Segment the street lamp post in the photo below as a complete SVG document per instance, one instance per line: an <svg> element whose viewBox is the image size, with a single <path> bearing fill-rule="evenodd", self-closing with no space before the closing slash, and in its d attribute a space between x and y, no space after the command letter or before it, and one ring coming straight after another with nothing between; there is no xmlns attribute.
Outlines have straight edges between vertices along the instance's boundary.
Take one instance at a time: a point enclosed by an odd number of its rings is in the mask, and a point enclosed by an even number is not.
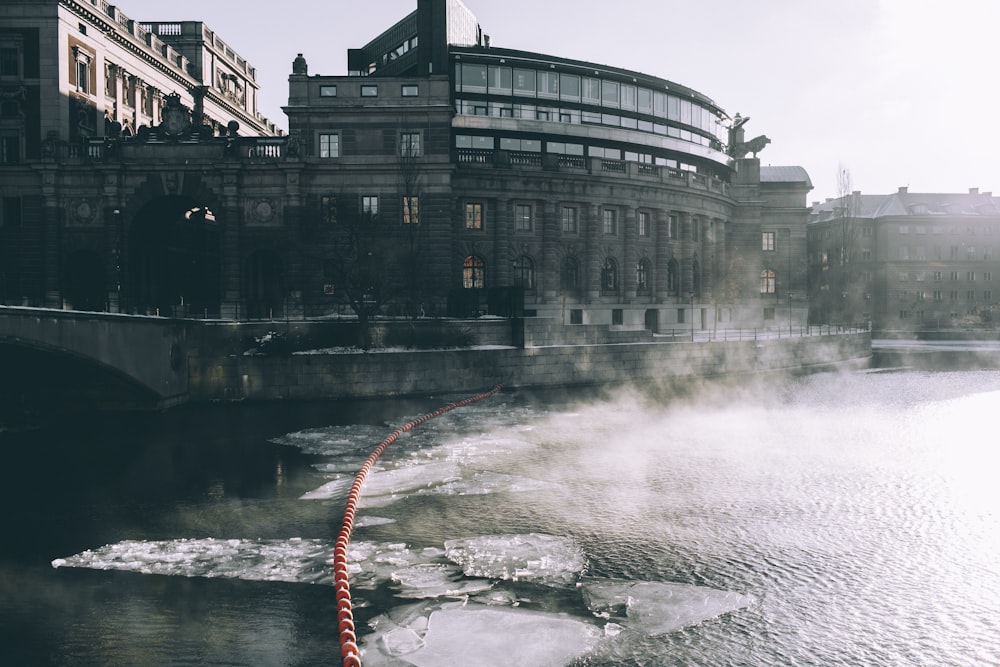
<svg viewBox="0 0 1000 667"><path fill-rule="evenodd" d="M692 291L687 293L690 301L691 309L690 307L691 330L691 342L694 342L694 333L695 329L694 318L694 302L695 292Z"/></svg>
<svg viewBox="0 0 1000 667"><path fill-rule="evenodd" d="M791 337L792 333L793 322L792 315L792 298L794 293L792 291L788 291L787 294L788 303L789 321L789 334Z"/></svg>

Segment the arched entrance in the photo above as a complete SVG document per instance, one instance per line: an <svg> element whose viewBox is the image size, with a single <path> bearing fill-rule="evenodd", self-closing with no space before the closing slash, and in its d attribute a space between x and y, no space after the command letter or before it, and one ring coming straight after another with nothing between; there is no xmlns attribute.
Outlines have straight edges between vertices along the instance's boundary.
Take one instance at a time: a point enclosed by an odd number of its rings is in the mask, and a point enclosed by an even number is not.
<svg viewBox="0 0 1000 667"><path fill-rule="evenodd" d="M214 213L205 205L189 198L177 196L168 196L154 200L139 210L132 222L129 235L128 276L128 311L169 316L218 316L220 307L219 234Z"/></svg>
<svg viewBox="0 0 1000 667"><path fill-rule="evenodd" d="M251 319L267 318L284 315L284 274L282 261L276 252L268 250L258 250L251 254L247 261L246 274L247 283L245 288L247 311L247 317Z"/></svg>
<svg viewBox="0 0 1000 667"><path fill-rule="evenodd" d="M62 284L62 294L68 307L75 310L94 311L101 311L105 309L106 301L105 264L102 258L93 251L82 250L74 252L67 257L64 268Z"/></svg>

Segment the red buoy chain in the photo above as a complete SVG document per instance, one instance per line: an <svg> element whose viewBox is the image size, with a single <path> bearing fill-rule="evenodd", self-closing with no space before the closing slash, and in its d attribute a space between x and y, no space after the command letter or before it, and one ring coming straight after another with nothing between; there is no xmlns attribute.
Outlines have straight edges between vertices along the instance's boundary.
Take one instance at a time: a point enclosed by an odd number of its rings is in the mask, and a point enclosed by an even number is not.
<svg viewBox="0 0 1000 667"><path fill-rule="evenodd" d="M492 390L451 404L420 417L398 428L377 446L365 461L356 476L349 493L340 530L334 547L334 581L336 593L338 624L343 667L361 667L361 662L357 642L349 584L346 557L362 486L372 467L388 446L397 440L403 433L452 410L489 398L501 390L502 385L498 384Z"/></svg>

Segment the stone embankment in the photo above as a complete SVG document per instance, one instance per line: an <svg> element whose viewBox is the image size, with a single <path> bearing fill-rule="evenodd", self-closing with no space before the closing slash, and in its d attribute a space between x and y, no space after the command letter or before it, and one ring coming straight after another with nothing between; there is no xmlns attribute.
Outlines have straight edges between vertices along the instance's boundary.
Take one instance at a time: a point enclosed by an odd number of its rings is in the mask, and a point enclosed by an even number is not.
<svg viewBox="0 0 1000 667"><path fill-rule="evenodd" d="M657 336L645 330L618 330L586 325L564 326L545 320L529 318L522 321L492 320L379 323L373 332L377 347L367 352L347 347L317 347L295 350L287 344L293 340L320 340L316 327L345 325L322 322L231 324L206 324L189 332L189 376L191 401L340 399L344 398L405 396L477 391L500 383L509 388L528 388L671 383L696 378L752 375L769 372L800 372L842 366L865 366L871 358L871 337L867 331L835 334L814 331L796 335L743 331L736 340L720 340L701 331L693 335ZM386 345L394 326L407 328L414 338L446 340L459 331L464 346L454 349L409 349ZM272 344L283 340L285 348Z"/></svg>

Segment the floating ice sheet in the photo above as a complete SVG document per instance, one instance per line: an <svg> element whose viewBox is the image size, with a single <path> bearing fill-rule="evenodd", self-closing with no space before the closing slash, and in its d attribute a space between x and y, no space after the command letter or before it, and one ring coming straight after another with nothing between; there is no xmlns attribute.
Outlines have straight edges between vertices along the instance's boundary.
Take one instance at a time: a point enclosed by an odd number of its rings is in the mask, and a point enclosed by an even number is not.
<svg viewBox="0 0 1000 667"><path fill-rule="evenodd" d="M582 589L589 608L594 612L602 615L627 617L627 626L655 636L678 630L747 606L752 602L751 598L737 593L678 583L662 582L637 582L606 580L593 580L583 584Z"/></svg>
<svg viewBox="0 0 1000 667"><path fill-rule="evenodd" d="M496 535L445 541L445 553L448 558L461 566L466 576L511 580L527 580L553 585L573 583L586 566L586 560L580 547L570 538L542 534L531 533L515 535Z"/></svg>
<svg viewBox="0 0 1000 667"><path fill-rule="evenodd" d="M373 667L392 665L412 665L416 667L494 667L500 665L516 665L520 667L563 666L592 650L604 633L594 624L564 614L546 613L520 609L508 609L469 604L464 606L450 605L424 613L410 611L406 618L393 622L386 620L387 627L363 639L363 664Z"/></svg>

